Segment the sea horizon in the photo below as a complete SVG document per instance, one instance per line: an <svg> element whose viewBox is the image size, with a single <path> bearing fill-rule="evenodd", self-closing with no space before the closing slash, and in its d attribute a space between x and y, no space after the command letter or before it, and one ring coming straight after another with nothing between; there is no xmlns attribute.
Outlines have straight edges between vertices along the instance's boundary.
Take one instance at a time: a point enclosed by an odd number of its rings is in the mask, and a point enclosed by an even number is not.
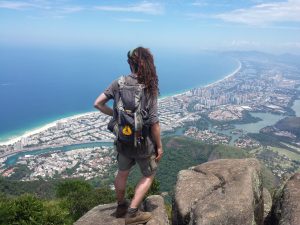
<svg viewBox="0 0 300 225"><path fill-rule="evenodd" d="M30 133L35 130L38 130L46 126L59 120L64 119L69 117L78 116L83 114L97 112L97 109L92 110L92 104L90 109L82 110L68 111L64 113L59 113L53 116L50 116L43 119L37 118L29 125L24 126L19 128L20 129L15 129L5 132L2 131L0 134L0 144L7 142L16 138L19 138L27 133ZM230 74L232 74L239 66L238 60L230 57L219 54L213 53L208 54L214 54L212 58L216 57L220 57L221 60L225 60L225 63L232 63L229 67L224 68L220 68L218 71L219 74L222 73L222 75L214 76L211 75L215 73L210 74L209 78L216 78L213 80L208 79L195 83L194 81L193 85L183 86L179 89L175 90L171 90L163 92L160 98L176 95L187 91L192 89L206 86L224 79ZM200 68L204 71L208 68ZM160 89L164 89L165 83ZM194 64L195 65L191 65L196 68L198 66ZM103 85L102 89L108 85ZM193 71L189 72L193 74ZM95 99L98 96L94 96ZM213 61L209 63L214 63ZM162 69L162 73L164 72ZM165 80L162 81L165 82Z"/></svg>

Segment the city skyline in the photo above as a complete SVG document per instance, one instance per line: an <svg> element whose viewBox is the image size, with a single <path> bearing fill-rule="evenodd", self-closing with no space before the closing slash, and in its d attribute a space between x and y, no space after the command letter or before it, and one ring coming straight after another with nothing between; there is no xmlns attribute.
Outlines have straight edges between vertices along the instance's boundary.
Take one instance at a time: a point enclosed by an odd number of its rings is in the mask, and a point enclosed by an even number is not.
<svg viewBox="0 0 300 225"><path fill-rule="evenodd" d="M109 47L129 48L139 45L148 46L155 49L166 49L191 51L208 50L256 50L279 54L284 53L293 53L300 54L300 0L277 1L273 0L268 1L256 0L233 2L224 0L220 1L166 1L95 1L57 0L53 1L43 0L22 0L18 1L0 1L0 46L28 47L89 48L105 48Z"/></svg>

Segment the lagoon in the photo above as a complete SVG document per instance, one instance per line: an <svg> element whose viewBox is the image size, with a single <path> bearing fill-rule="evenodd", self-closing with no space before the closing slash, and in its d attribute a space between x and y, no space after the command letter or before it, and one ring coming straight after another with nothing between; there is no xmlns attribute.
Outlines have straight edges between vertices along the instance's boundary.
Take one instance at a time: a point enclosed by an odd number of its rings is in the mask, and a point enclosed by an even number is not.
<svg viewBox="0 0 300 225"><path fill-rule="evenodd" d="M275 114L267 113L262 113L250 112L251 116L261 118L262 120L255 123L241 124L237 124L235 125L236 129L242 129L250 133L259 133L259 130L264 127L273 125L278 121L281 119L283 119L285 116Z"/></svg>

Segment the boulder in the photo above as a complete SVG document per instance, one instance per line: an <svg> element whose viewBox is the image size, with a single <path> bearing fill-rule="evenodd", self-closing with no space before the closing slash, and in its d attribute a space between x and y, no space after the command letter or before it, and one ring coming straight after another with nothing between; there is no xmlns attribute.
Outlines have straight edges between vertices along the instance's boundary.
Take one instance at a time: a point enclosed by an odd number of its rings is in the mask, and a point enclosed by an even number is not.
<svg viewBox="0 0 300 225"><path fill-rule="evenodd" d="M89 211L73 224L76 225L124 225L124 218L116 218L114 213L116 209L117 205L116 203L112 203L110 204L98 205Z"/></svg>
<svg viewBox="0 0 300 225"><path fill-rule="evenodd" d="M116 203L110 203L112 204L99 205L95 207L88 212L73 224L75 225L124 225L124 218L116 218L114 213L117 207ZM162 196L157 195L153 195L148 197L144 202L142 206L144 210L152 213L153 217L146 225L168 225L169 223L168 218L164 204L164 200Z"/></svg>
<svg viewBox="0 0 300 225"><path fill-rule="evenodd" d="M147 224L148 225L169 225L169 221L165 207L163 197L159 195L153 195L146 198L146 200L144 202L144 211L151 212L153 216L153 220L152 218Z"/></svg>
<svg viewBox="0 0 300 225"><path fill-rule="evenodd" d="M263 201L263 191L261 175L261 166L257 159L224 159L208 162L192 168L188 170L183 170L179 172L177 182L175 189L175 198L173 202L173 224L180 225L190 224L197 225L254 225L263 225L263 219L264 210Z"/></svg>
<svg viewBox="0 0 300 225"><path fill-rule="evenodd" d="M274 203L272 211L271 219L268 224L283 225L299 225L300 223L300 173L296 173L279 189L274 198Z"/></svg>

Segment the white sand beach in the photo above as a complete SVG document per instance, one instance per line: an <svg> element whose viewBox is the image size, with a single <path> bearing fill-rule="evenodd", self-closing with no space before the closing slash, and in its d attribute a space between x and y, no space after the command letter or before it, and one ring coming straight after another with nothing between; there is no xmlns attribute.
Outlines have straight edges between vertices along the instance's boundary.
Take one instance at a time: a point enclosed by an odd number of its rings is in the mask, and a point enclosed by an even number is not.
<svg viewBox="0 0 300 225"><path fill-rule="evenodd" d="M86 112L88 113L83 113L74 115L69 117L61 118L63 119L56 120L52 122L42 126L29 131L26 131L23 135L16 137L14 137L6 141L0 142L0 146L3 145L11 145L18 141L19 141L23 138L28 137L35 134L45 131L50 128L56 126L57 122L64 122L68 120L75 119L91 114L96 112Z"/></svg>

